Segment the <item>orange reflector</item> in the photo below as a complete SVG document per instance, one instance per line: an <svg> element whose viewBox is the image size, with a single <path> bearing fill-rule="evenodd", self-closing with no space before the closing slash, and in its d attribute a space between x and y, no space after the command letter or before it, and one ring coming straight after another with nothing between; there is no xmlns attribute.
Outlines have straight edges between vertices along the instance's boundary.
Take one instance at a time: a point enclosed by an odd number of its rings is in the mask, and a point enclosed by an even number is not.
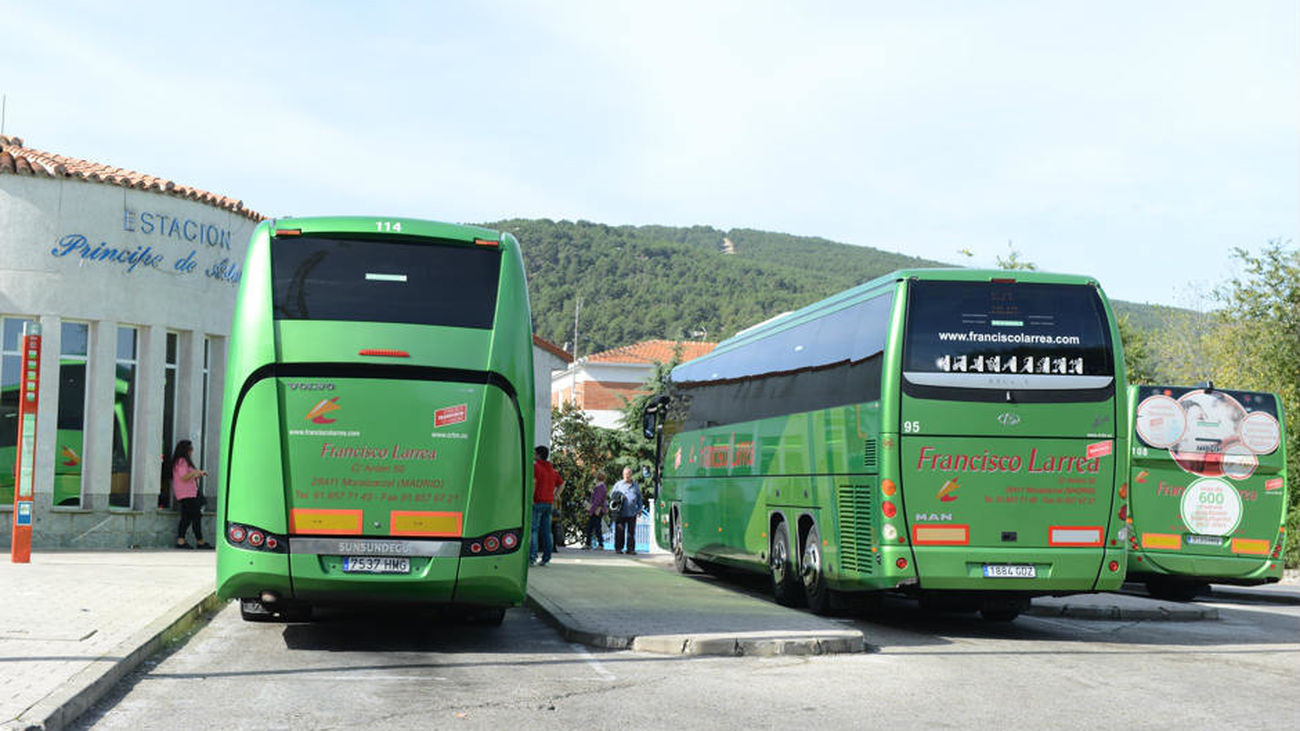
<svg viewBox="0 0 1300 731"><path fill-rule="evenodd" d="M313 534L358 535L362 533L363 515L362 510L330 509L295 509L290 510L290 533L295 534Z"/></svg>
<svg viewBox="0 0 1300 731"><path fill-rule="evenodd" d="M1142 548L1147 549L1176 550L1180 550L1181 546L1181 535L1172 534L1144 533L1141 536Z"/></svg>
<svg viewBox="0 0 1300 731"><path fill-rule="evenodd" d="M390 516L390 533L394 535L409 536L458 537L462 536L462 513L452 512L404 511L391 511Z"/></svg>
<svg viewBox="0 0 1300 731"><path fill-rule="evenodd" d="M1099 526L1051 526L1049 530L1049 546L1080 547L1102 546L1104 542L1103 529Z"/></svg>
<svg viewBox="0 0 1300 731"><path fill-rule="evenodd" d="M481 246L494 247L499 247L499 241L480 239L475 239L474 242L477 245Z"/></svg>
<svg viewBox="0 0 1300 731"><path fill-rule="evenodd" d="M882 493L887 497L892 497L897 492L897 486L895 482L889 479L886 479L881 482Z"/></svg>
<svg viewBox="0 0 1300 731"><path fill-rule="evenodd" d="M366 356L395 357L410 357L408 351L391 349L363 349L359 351L359 355Z"/></svg>
<svg viewBox="0 0 1300 731"><path fill-rule="evenodd" d="M301 236L301 229L275 229L275 236L279 237L290 236Z"/></svg>
<svg viewBox="0 0 1300 731"><path fill-rule="evenodd" d="M913 525L913 543L917 545L969 545L969 525L944 525Z"/></svg>
<svg viewBox="0 0 1300 731"><path fill-rule="evenodd" d="M1233 538L1231 541L1231 552L1241 554L1268 555L1272 546L1267 540L1257 539Z"/></svg>

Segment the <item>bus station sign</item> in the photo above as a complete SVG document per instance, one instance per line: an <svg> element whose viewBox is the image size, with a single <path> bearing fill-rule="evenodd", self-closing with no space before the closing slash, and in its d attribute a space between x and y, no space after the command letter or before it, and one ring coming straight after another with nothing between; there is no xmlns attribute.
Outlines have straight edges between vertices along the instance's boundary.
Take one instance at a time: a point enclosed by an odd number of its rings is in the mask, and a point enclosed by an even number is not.
<svg viewBox="0 0 1300 731"><path fill-rule="evenodd" d="M41 340L39 324L30 324L25 327L22 343L22 372L18 414L16 476L11 547L11 562L16 563L30 563L31 537L34 514L35 447L40 388L39 384Z"/></svg>

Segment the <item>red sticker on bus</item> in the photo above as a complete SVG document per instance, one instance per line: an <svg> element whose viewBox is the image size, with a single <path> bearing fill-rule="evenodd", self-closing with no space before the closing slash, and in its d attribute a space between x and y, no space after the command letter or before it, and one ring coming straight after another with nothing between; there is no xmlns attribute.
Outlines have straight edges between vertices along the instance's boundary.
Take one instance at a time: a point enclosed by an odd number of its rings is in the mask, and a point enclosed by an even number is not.
<svg viewBox="0 0 1300 731"><path fill-rule="evenodd" d="M1284 482L1283 478L1274 478L1268 480L1265 484L1266 491L1272 491L1282 489Z"/></svg>
<svg viewBox="0 0 1300 731"><path fill-rule="evenodd" d="M1087 445L1086 455L1086 459L1092 460L1111 455L1113 448L1113 441L1103 441Z"/></svg>
<svg viewBox="0 0 1300 731"><path fill-rule="evenodd" d="M435 410L435 428L446 426L467 421L467 403Z"/></svg>

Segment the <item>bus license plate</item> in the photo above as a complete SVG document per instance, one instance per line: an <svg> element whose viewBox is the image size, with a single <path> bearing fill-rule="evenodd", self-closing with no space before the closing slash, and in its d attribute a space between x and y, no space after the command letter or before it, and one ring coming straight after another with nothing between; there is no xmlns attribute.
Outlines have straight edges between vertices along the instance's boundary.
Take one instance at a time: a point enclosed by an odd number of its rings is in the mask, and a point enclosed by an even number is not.
<svg viewBox="0 0 1300 731"><path fill-rule="evenodd" d="M1036 565L1023 565L986 564L983 567L983 575L987 578L1036 578Z"/></svg>
<svg viewBox="0 0 1300 731"><path fill-rule="evenodd" d="M370 573L401 574L410 573L410 559L406 557L383 557L362 556L358 557L343 557L343 571L350 573Z"/></svg>
<svg viewBox="0 0 1300 731"><path fill-rule="evenodd" d="M1222 538L1218 536L1190 534L1185 536L1186 543L1190 545L1215 546L1221 546L1223 542Z"/></svg>

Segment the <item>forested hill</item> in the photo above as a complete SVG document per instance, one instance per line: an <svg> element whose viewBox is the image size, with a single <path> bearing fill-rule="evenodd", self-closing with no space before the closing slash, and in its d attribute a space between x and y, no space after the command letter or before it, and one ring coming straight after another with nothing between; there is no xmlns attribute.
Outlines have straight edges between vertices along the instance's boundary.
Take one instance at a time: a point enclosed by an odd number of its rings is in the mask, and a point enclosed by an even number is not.
<svg viewBox="0 0 1300 731"><path fill-rule="evenodd" d="M723 231L711 227L613 226L587 222L514 219L482 224L514 234L521 241L529 283L535 333L560 345L573 340L575 300L581 297L578 327L579 351L583 355L651 338L718 340L779 313L792 310L895 269L913 266L936 266L936 262L820 239L742 229Z"/></svg>
<svg viewBox="0 0 1300 731"><path fill-rule="evenodd" d="M578 331L580 356L647 339L723 339L744 328L900 268L942 266L949 264L821 239L745 229L723 231L711 227L613 226L588 222L514 219L481 224L514 234L521 242L529 283L535 333L559 345L573 342L575 300L581 297ZM1119 312L1131 312L1141 321L1145 306L1116 303Z"/></svg>

